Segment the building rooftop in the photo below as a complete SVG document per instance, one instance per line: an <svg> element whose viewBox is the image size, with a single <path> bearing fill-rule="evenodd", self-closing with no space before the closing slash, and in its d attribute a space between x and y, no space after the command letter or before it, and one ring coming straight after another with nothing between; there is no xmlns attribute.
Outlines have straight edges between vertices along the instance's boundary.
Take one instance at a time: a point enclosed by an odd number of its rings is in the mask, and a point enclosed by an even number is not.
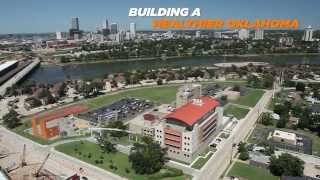
<svg viewBox="0 0 320 180"><path fill-rule="evenodd" d="M206 96L203 96L198 99L194 99L194 100L178 108L173 112L164 117L167 119L173 119L184 123L190 126L191 126L196 123L199 119L211 110L216 107L219 106L219 102L216 100L210 97Z"/></svg>
<svg viewBox="0 0 320 180"><path fill-rule="evenodd" d="M278 137L286 139L295 140L296 140L296 134L282 131L278 130L275 130L273 134L274 137Z"/></svg>
<svg viewBox="0 0 320 180"><path fill-rule="evenodd" d="M16 63L18 62L15 60L11 61L7 61L1 64L0 65L0 72L15 64Z"/></svg>
<svg viewBox="0 0 320 180"><path fill-rule="evenodd" d="M61 118L67 116L74 114L76 114L87 111L89 109L85 106L81 105L73 105L75 106L71 106L56 110L56 111L46 113L38 115L39 116L34 116L33 119L38 120L44 120L48 121Z"/></svg>

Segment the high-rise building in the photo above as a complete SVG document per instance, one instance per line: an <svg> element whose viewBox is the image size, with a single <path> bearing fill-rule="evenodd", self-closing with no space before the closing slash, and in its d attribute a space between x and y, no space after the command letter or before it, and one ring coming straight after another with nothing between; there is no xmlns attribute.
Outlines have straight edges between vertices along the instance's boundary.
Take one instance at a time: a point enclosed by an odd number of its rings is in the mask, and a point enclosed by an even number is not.
<svg viewBox="0 0 320 180"><path fill-rule="evenodd" d="M63 37L62 32L56 32L56 38L57 40L61 40Z"/></svg>
<svg viewBox="0 0 320 180"><path fill-rule="evenodd" d="M195 37L198 38L202 37L201 36L201 31L196 31Z"/></svg>
<svg viewBox="0 0 320 180"><path fill-rule="evenodd" d="M214 32L214 38L221 39L222 37L222 32Z"/></svg>
<svg viewBox="0 0 320 180"><path fill-rule="evenodd" d="M130 38L133 39L135 38L136 34L136 24L134 23L130 23Z"/></svg>
<svg viewBox="0 0 320 180"><path fill-rule="evenodd" d="M110 33L113 34L117 34L118 32L118 25L116 23L112 23L110 26Z"/></svg>
<svg viewBox="0 0 320 180"><path fill-rule="evenodd" d="M249 38L249 30L245 29L241 29L238 31L238 35L239 39L244 40L245 40Z"/></svg>
<svg viewBox="0 0 320 180"><path fill-rule="evenodd" d="M257 40L263 40L264 38L264 30L261 29L257 29L256 28L255 33L254 39Z"/></svg>
<svg viewBox="0 0 320 180"><path fill-rule="evenodd" d="M115 41L119 43L123 41L124 39L125 41L126 32L121 30L119 32L115 34Z"/></svg>
<svg viewBox="0 0 320 180"><path fill-rule="evenodd" d="M103 25L102 23L103 29L109 29L109 26L107 18L104 22L103 20Z"/></svg>
<svg viewBox="0 0 320 180"><path fill-rule="evenodd" d="M103 36L107 37L110 33L109 24L108 25L108 20L106 19L107 20L103 21L101 32Z"/></svg>
<svg viewBox="0 0 320 180"><path fill-rule="evenodd" d="M69 29L79 30L79 18L77 17L72 17L71 22L71 28Z"/></svg>
<svg viewBox="0 0 320 180"><path fill-rule="evenodd" d="M309 26L305 28L304 34L302 40L305 41L313 41L313 30L311 26L309 24Z"/></svg>
<svg viewBox="0 0 320 180"><path fill-rule="evenodd" d="M69 35L71 39L80 39L82 34L80 30L79 23L79 18L77 17L73 17L71 20L71 26L69 30Z"/></svg>

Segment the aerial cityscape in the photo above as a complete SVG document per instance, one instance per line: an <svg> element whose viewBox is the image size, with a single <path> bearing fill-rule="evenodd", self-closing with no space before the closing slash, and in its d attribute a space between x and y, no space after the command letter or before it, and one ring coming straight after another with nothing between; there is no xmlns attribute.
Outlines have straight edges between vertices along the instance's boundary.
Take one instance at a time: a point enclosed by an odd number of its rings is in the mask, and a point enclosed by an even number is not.
<svg viewBox="0 0 320 180"><path fill-rule="evenodd" d="M224 3L204 0L201 4L174 1L152 2L144 0L128 1L109 3L102 1L71 3L60 0L41 2L30 0L30 2L6 1L0 8L1 23L0 36L0 180L205 180L320 180L320 13L315 9L320 3L315 0L305 3L297 0L283 1L270 0L270 4L229 0ZM270 19L299 19L299 29L247 28L200 28L180 29L152 28L152 18L130 15L130 7L167 7L196 7L204 18L230 18L225 12L240 19L256 19L256 17ZM169 11L167 17L156 17L156 19L171 19ZM235 13L231 8L239 8Z"/></svg>

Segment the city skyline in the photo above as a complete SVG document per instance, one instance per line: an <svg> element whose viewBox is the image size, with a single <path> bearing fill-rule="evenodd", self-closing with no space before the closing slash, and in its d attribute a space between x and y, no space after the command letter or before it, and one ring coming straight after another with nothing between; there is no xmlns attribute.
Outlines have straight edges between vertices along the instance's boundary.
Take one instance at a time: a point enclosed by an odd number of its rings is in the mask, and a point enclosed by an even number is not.
<svg viewBox="0 0 320 180"><path fill-rule="evenodd" d="M60 31L65 32L69 29L71 17L79 17L80 29L88 31L94 31L106 18L110 23L124 24L128 25L132 22L137 23L137 30L151 30L151 17L128 17L128 10L132 7L152 7L156 8L163 7L184 7L193 8L197 7L201 8L201 19L222 19L235 18L244 19L271 18L280 19L297 18L300 22L300 30L309 25L311 25L314 29L318 29L320 25L320 16L316 8L320 1L312 0L307 3L298 0L288 1L282 1L270 0L268 4L263 1L249 2L248 0L240 1L233 0L221 1L210 1L206 0L194 2L182 2L165 0L160 2L151 2L144 0L132 1L124 1L111 4L105 1L98 0L87 2L70 1L64 2L60 0L52 1L41 1L31 0L26 2L14 0L12 1L3 1L0 10L0 16L5 18L0 19L1 28L0 34L15 33L30 33L53 32Z"/></svg>

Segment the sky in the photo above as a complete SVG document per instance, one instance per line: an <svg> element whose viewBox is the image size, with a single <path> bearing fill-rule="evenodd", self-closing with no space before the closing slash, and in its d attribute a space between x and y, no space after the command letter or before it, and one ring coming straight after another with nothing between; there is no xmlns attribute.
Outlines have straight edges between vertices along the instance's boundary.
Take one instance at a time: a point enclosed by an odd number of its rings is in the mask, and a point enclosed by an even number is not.
<svg viewBox="0 0 320 180"><path fill-rule="evenodd" d="M102 26L103 20L108 19L110 24L114 22L118 23L123 28L127 28L130 22L135 22L137 26L137 30L146 30L151 29L151 17L128 17L129 8L158 8L162 7L167 8L201 8L201 19L226 19L230 18L254 20L258 18L291 19L297 18L300 22L302 28L308 25L318 29L320 28L320 15L319 10L320 4L320 0L225 0L194 0L190 1L182 0L0 0L0 34L13 33L30 33L53 32L59 31L66 32L70 26L71 17L79 16L80 26L81 30L95 30L98 26Z"/></svg>

